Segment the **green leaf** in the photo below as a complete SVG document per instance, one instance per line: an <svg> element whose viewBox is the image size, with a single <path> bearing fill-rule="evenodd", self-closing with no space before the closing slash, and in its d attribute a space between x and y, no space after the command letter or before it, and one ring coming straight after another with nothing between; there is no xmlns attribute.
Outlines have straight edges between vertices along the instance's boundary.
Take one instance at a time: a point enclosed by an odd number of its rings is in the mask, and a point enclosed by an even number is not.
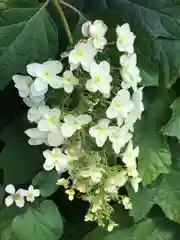
<svg viewBox="0 0 180 240"><path fill-rule="evenodd" d="M30 146L28 143L28 138L25 134L24 131L29 128L32 127L26 120L21 117L23 116L17 116L13 122L5 127L0 135L0 139L5 142L5 146L0 154L0 166L4 171L4 180L5 184L13 183L14 184L23 184L28 180L33 178L36 172L40 170L44 161L41 148L37 146Z"/></svg>
<svg viewBox="0 0 180 240"><path fill-rule="evenodd" d="M113 232L108 236L103 239L106 240L114 240L118 239L129 240L137 239L138 240L156 240L161 239L166 240L170 240L174 239L176 233L174 228L173 227L170 222L163 218L158 218L160 219L149 219L145 220L142 222L133 226L133 227L121 230L118 230Z"/></svg>
<svg viewBox="0 0 180 240"><path fill-rule="evenodd" d="M133 188L128 186L128 194L130 197L132 201L132 209L130 212L131 216L134 218L135 222L142 221L140 220L144 219L151 209L153 207L154 203L152 200L152 198L146 188L142 188L144 187L140 185L139 188L138 192L136 193Z"/></svg>
<svg viewBox="0 0 180 240"><path fill-rule="evenodd" d="M39 8L40 5L36 2L32 1L32 7L30 8L25 7L21 8L17 6L13 8L10 8L4 11L2 15L3 19L4 19L3 24L0 28L0 89L3 89L11 80L13 75L19 73L24 73L27 64L32 62L41 61L47 60L49 58L53 58L57 54L58 44L57 35L55 27L44 7Z"/></svg>
<svg viewBox="0 0 180 240"><path fill-rule="evenodd" d="M171 157L166 139L164 136L158 133L157 132L155 128L148 119L144 117L140 122L139 120L135 133L138 134L138 138L137 143L140 148L140 151L138 159L138 169L142 178L143 184L149 184L154 180L155 180L158 175L162 173L168 173L169 171L169 166L171 163Z"/></svg>
<svg viewBox="0 0 180 240"><path fill-rule="evenodd" d="M158 175L162 173L168 173L170 168L169 167L171 163L171 155L169 150L169 146L168 146L166 137L162 135L159 131L162 126L166 120L169 116L168 113L169 107L172 102L174 98L174 94L165 89L157 89L157 92L152 88L151 94L155 95L148 106L143 115L142 120L138 121L135 127L135 138L136 144L140 147L140 151L138 159L138 168L144 185L149 184L154 180L155 180Z"/></svg>
<svg viewBox="0 0 180 240"><path fill-rule="evenodd" d="M146 58L146 56L142 54L138 54L138 65L140 69L140 73L142 78L142 80L141 84L145 86L158 86L159 84L159 73L157 68L155 64L150 59Z"/></svg>
<svg viewBox="0 0 180 240"><path fill-rule="evenodd" d="M162 1L158 0L147 1L139 0L128 0L114 1L108 0L109 8L116 11L119 11L124 19L129 22L129 24L136 27L142 29L146 33L151 36L155 38L161 37L165 38L178 39L180 38L180 17L179 13L180 9L180 4L179 0L166 0Z"/></svg>
<svg viewBox="0 0 180 240"><path fill-rule="evenodd" d="M51 201L45 201L41 203L39 207L35 209L35 208L30 207L25 214L18 216L13 219L12 226L13 233L18 240L30 240L34 239L43 240L55 240L59 239L62 235L63 229L63 225L62 218L55 204Z"/></svg>
<svg viewBox="0 0 180 240"><path fill-rule="evenodd" d="M117 12L118 11L123 19L130 24L130 26L137 37L135 44L141 51L141 43L139 46L139 41L138 39L146 36L151 43L151 49L150 53L145 55L146 57L150 57L155 63L161 69L162 79L168 88L175 82L180 75L180 71L179 67L180 63L180 58L178 57L180 53L180 18L179 14L180 8L180 4L179 0L168 0L162 1L158 0L156 1L128 0L114 1L108 0L108 4L110 9Z"/></svg>
<svg viewBox="0 0 180 240"><path fill-rule="evenodd" d="M34 178L32 182L33 184L34 185L38 187L40 191L42 196L47 197L51 195L58 189L58 185L56 184L58 177L57 173L56 171L52 171L46 172L48 171L41 171L43 172L39 172Z"/></svg>
<svg viewBox="0 0 180 240"><path fill-rule="evenodd" d="M179 98L171 105L172 111L172 116L169 121L162 129L163 134L168 135L166 136L177 137L178 140L180 140L180 98Z"/></svg>

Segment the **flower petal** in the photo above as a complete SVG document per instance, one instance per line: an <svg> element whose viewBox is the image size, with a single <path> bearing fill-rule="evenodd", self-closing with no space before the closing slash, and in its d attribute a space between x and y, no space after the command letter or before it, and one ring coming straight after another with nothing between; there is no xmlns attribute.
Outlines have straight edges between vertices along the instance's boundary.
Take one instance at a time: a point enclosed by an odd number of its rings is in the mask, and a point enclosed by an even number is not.
<svg viewBox="0 0 180 240"><path fill-rule="evenodd" d="M10 184L6 186L5 191L10 194L14 194L15 192L15 187L11 184Z"/></svg>
<svg viewBox="0 0 180 240"><path fill-rule="evenodd" d="M8 207L12 205L14 201L12 197L13 196L9 196L5 198L5 205Z"/></svg>

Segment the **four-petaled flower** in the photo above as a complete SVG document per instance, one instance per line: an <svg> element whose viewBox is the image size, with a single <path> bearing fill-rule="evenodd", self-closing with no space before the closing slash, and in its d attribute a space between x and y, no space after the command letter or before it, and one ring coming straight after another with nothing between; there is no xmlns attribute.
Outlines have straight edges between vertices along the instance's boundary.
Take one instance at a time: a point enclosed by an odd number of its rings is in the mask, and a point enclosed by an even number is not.
<svg viewBox="0 0 180 240"><path fill-rule="evenodd" d="M12 205L15 201L16 206L20 208L24 207L25 202L24 199L24 190L22 189L20 189L16 191L14 186L11 184L10 184L6 186L5 191L10 194L10 195L6 197L5 201L5 205L8 207Z"/></svg>
<svg viewBox="0 0 180 240"><path fill-rule="evenodd" d="M89 130L89 134L96 139L96 142L98 147L102 147L105 143L107 139L107 138L109 135L109 126L110 120L108 119L101 119L96 126L91 127Z"/></svg>
<svg viewBox="0 0 180 240"><path fill-rule="evenodd" d="M133 32L130 31L130 27L128 23L126 23L121 26L118 25L116 29L117 39L117 47L120 52L126 52L130 54L132 54L134 52L134 48L133 43L134 45L135 35L134 36Z"/></svg>
<svg viewBox="0 0 180 240"><path fill-rule="evenodd" d="M76 131L81 129L83 125L89 124L92 121L92 117L91 116L87 114L83 114L78 116L75 116L71 114L69 114L64 117L64 123L62 125L61 130L64 137L67 138L71 137Z"/></svg>
<svg viewBox="0 0 180 240"><path fill-rule="evenodd" d="M57 76L62 70L62 63L59 61L53 60L55 61L47 61L42 64L36 63L32 63L28 65L27 66L27 72L32 76L36 78L33 84L34 89L38 92L38 91L42 91L47 92L48 90L48 85L49 85L53 88L57 88L57 83L59 80L59 76Z"/></svg>
<svg viewBox="0 0 180 240"><path fill-rule="evenodd" d="M75 76L74 76L72 71L67 70L67 72L66 70L63 74L63 78L62 76L59 80L58 87L60 88L64 88L65 92L67 93L71 93L73 90L75 85L77 85L79 81L78 80Z"/></svg>
<svg viewBox="0 0 180 240"><path fill-rule="evenodd" d="M106 116L110 119L116 118L117 120L118 126L122 126L121 125L126 117L127 119L128 113L132 111L134 107L134 103L133 102L130 98L130 93L128 90L122 89L117 93L117 94L113 100L112 100L110 105L106 112Z"/></svg>
<svg viewBox="0 0 180 240"><path fill-rule="evenodd" d="M46 171L49 171L55 168L58 173L62 173L68 170L68 159L67 155L62 152L60 148L53 148L52 151L48 150L45 150L43 153L43 154L46 159L46 160L43 166Z"/></svg>
<svg viewBox="0 0 180 240"><path fill-rule="evenodd" d="M131 140L132 136L133 135L129 132L129 128L125 125L121 127L114 126L110 126L109 129L109 139L112 143L112 145L113 149L116 154L119 154L121 150L125 145L125 144Z"/></svg>
<svg viewBox="0 0 180 240"><path fill-rule="evenodd" d="M35 189L31 184L28 189L29 190L24 190L24 195L26 198L27 202L34 202L35 198L40 196L40 190L39 189Z"/></svg>
<svg viewBox="0 0 180 240"><path fill-rule="evenodd" d="M96 56L97 51L92 45L91 41L86 41L88 42L80 42L75 46L73 50L70 51L69 56L70 70L74 70L81 64L84 70L88 72L91 65L94 60L95 54Z"/></svg>
<svg viewBox="0 0 180 240"><path fill-rule="evenodd" d="M110 94L111 87L110 83L112 82L112 77L110 74L110 66L108 62L104 61L103 61L98 64L94 62L93 62L90 68L90 71L91 79L87 81L86 86L87 90L91 91L89 92L94 92L99 91L104 94Z"/></svg>

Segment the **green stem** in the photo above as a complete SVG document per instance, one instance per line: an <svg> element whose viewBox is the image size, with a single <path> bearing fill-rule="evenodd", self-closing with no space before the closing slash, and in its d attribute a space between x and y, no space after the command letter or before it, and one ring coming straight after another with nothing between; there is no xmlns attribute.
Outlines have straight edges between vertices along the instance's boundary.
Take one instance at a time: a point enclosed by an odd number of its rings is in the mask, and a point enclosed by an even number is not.
<svg viewBox="0 0 180 240"><path fill-rule="evenodd" d="M70 45L73 45L73 39L70 29L69 25L62 9L58 1L59 0L53 0L54 5L57 11L61 18L62 22L64 26L64 28L68 37L68 40Z"/></svg>
<svg viewBox="0 0 180 240"><path fill-rule="evenodd" d="M85 18L81 12L76 8L70 4L62 0L60 0L60 3L65 6L77 13L80 17L84 17Z"/></svg>

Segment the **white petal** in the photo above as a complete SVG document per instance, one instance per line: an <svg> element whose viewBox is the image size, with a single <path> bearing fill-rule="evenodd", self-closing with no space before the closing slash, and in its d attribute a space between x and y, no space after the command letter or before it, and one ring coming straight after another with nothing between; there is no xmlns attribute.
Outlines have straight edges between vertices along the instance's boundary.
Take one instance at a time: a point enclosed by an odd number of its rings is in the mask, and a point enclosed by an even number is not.
<svg viewBox="0 0 180 240"><path fill-rule="evenodd" d="M48 138L48 142L50 146L58 147L59 146L63 143L64 139L64 138L61 132L51 132L50 134L49 132Z"/></svg>
<svg viewBox="0 0 180 240"><path fill-rule="evenodd" d="M14 201L12 197L13 196L9 196L5 198L5 205L8 207L12 205Z"/></svg>
<svg viewBox="0 0 180 240"><path fill-rule="evenodd" d="M74 88L73 84L65 84L64 87L65 92L68 93L72 93L72 92Z"/></svg>
<svg viewBox="0 0 180 240"><path fill-rule="evenodd" d="M83 36L85 37L89 37L90 32L89 34L89 28L92 23L91 21L89 21L85 22L82 26L82 30L81 28Z"/></svg>
<svg viewBox="0 0 180 240"><path fill-rule="evenodd" d="M26 200L27 198L27 201L32 203L33 201L34 203L35 198L32 194L32 196L27 195Z"/></svg>
<svg viewBox="0 0 180 240"><path fill-rule="evenodd" d="M66 123L63 123L61 128L62 134L65 138L69 138L70 137L75 133L76 129L72 126Z"/></svg>
<svg viewBox="0 0 180 240"><path fill-rule="evenodd" d="M17 200L15 200L16 205L20 208L24 207L25 202L23 197Z"/></svg>
<svg viewBox="0 0 180 240"><path fill-rule="evenodd" d="M38 189L34 189L34 195L35 197L39 197L40 195L40 190Z"/></svg>
<svg viewBox="0 0 180 240"><path fill-rule="evenodd" d="M91 79L87 81L86 84L86 89L91 92L95 92L99 89L97 87Z"/></svg>
<svg viewBox="0 0 180 240"><path fill-rule="evenodd" d="M50 171L54 168L54 164L48 165L47 163L46 165L46 161L43 165L43 167L46 171Z"/></svg>
<svg viewBox="0 0 180 240"><path fill-rule="evenodd" d="M79 115L78 118L78 122L80 122L80 124L85 125L85 124L89 124L92 120L92 117L91 116L87 114L82 114L84 115Z"/></svg>
<svg viewBox="0 0 180 240"><path fill-rule="evenodd" d="M63 67L61 62L59 61L53 60L55 61L47 61L42 64L45 65L47 69L48 70L53 73L56 74L60 73L61 72Z"/></svg>
<svg viewBox="0 0 180 240"><path fill-rule="evenodd" d="M27 70L28 74L29 74L34 77L37 77L37 73L36 73L39 68L41 65L42 64L35 63L31 63L33 64L28 64L27 66Z"/></svg>
<svg viewBox="0 0 180 240"><path fill-rule="evenodd" d="M10 194L14 194L15 192L15 187L11 184L10 184L6 186L5 191Z"/></svg>
<svg viewBox="0 0 180 240"><path fill-rule="evenodd" d="M44 91L44 92L48 90L48 84L44 82L43 82L38 78L36 78L34 82L34 87L36 91Z"/></svg>
<svg viewBox="0 0 180 240"><path fill-rule="evenodd" d="M116 118L118 114L117 111L116 111L110 106L106 111L106 116L110 119Z"/></svg>
<svg viewBox="0 0 180 240"><path fill-rule="evenodd" d="M36 96L34 97L39 96L41 96L45 94L48 90L48 84L47 87L40 91L38 91L35 89L35 85L34 82L31 86L31 92L32 96Z"/></svg>
<svg viewBox="0 0 180 240"><path fill-rule="evenodd" d="M118 142L114 142L112 143L113 147L113 151L114 150L116 154L119 154L122 147Z"/></svg>

